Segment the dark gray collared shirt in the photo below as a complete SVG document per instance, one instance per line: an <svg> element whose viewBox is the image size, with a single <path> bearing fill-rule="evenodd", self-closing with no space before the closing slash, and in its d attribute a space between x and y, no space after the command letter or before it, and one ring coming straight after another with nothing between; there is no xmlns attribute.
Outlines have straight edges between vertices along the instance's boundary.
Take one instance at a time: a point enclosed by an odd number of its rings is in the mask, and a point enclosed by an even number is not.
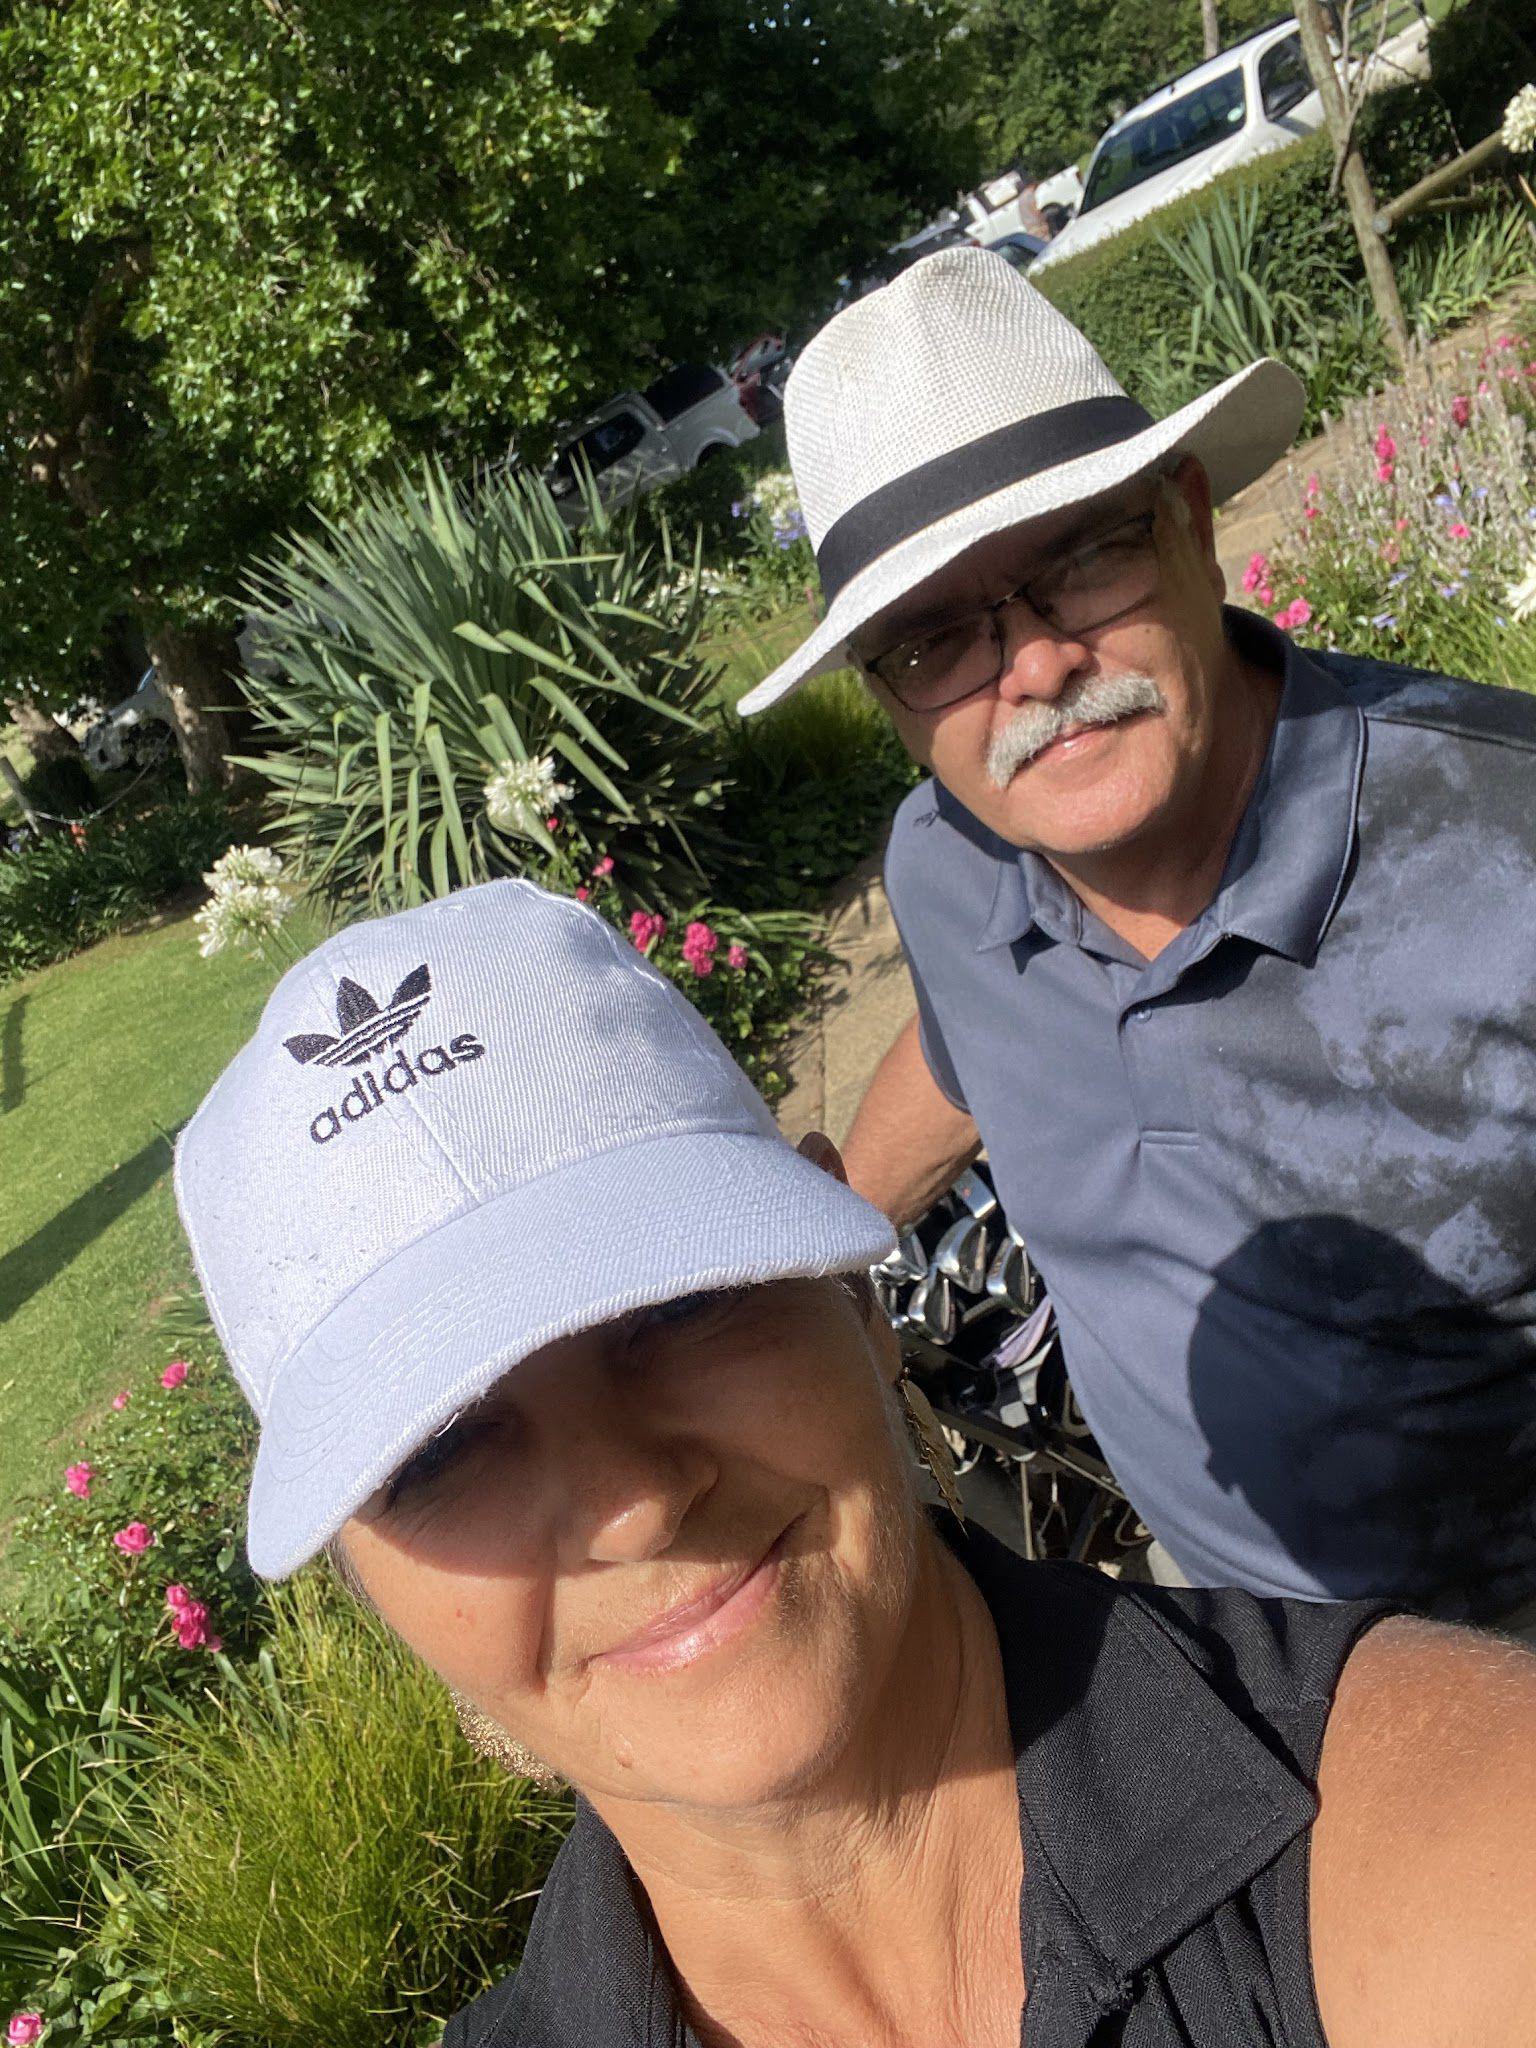
<svg viewBox="0 0 1536 2048"><path fill-rule="evenodd" d="M925 1054L940 1088L976 1117L1009 1216L1023 1230L1057 1307L1068 1370L1086 1416L1138 1510L1192 1581L1316 1599L1390 1593L1451 1617L1492 1618L1536 1593L1536 697L1338 655L1305 653L1267 627L1229 611L1228 628L1285 671L1272 745L1212 904L1151 963L1101 924L1044 861L995 837L930 781L899 810L887 861L887 885L917 986Z"/></svg>

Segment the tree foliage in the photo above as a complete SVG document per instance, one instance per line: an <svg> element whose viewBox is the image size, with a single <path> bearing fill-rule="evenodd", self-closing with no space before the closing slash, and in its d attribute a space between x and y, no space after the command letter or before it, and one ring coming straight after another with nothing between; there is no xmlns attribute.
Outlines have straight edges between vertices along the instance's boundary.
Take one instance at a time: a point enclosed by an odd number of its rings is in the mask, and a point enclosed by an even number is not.
<svg viewBox="0 0 1536 2048"><path fill-rule="evenodd" d="M9 691L56 703L86 680L109 621L132 614L189 722L219 699L239 568L311 507L336 516L381 463L429 448L466 460L537 439L577 403L628 381L661 351L689 351L801 308L864 235L899 227L952 187L965 140L936 123L937 145L919 137L920 111L951 63L943 0L818 0L815 21L757 19L740 0L198 0L16 0L0 15L1 543L13 571L0 617L0 672Z"/></svg>

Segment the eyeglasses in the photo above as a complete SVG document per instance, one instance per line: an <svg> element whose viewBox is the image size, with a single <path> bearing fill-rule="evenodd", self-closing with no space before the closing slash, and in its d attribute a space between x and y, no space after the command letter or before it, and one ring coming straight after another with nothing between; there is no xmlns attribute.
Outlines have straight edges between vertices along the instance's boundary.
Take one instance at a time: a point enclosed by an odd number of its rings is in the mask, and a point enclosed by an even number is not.
<svg viewBox="0 0 1536 2048"><path fill-rule="evenodd" d="M1157 588L1159 568L1154 535L1157 506L1105 531L992 603L960 615L934 631L900 642L864 664L905 708L922 713L945 708L989 686L1003 671L1005 652L1001 613L1022 600L1053 631L1071 636L1101 626L1146 602Z"/></svg>

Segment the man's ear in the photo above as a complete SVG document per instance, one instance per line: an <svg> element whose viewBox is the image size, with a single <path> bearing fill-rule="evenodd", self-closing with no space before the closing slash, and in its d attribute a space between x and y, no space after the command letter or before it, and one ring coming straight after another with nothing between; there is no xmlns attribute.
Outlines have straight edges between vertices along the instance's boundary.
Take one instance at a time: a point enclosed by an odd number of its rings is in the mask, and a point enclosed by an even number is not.
<svg viewBox="0 0 1536 2048"><path fill-rule="evenodd" d="M840 1153L828 1136L818 1130L805 1134L796 1149L800 1154L844 1185L848 1185L848 1176Z"/></svg>

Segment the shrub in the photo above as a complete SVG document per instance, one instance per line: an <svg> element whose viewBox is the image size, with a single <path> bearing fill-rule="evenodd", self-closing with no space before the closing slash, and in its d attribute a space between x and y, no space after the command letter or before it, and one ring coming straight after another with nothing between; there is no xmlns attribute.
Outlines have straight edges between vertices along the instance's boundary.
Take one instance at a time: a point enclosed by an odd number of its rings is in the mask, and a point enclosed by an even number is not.
<svg viewBox="0 0 1536 2048"><path fill-rule="evenodd" d="M758 847L758 891L777 902L817 903L834 883L879 846L896 805L923 772L905 752L889 720L856 675L846 670L811 681L782 703L747 720L728 716L727 730L733 753L733 793L724 813L725 828ZM743 894L749 905L759 899L748 883Z"/></svg>
<svg viewBox="0 0 1536 2048"><path fill-rule="evenodd" d="M446 2017L516 1965L535 1895L569 1818L568 1804L473 1754L459 1733L446 1689L394 1638L316 1575L303 1575L273 1595L273 1641L254 1672L230 1680L208 1714L161 1727L167 1757L149 1801L132 1816L131 1956L147 1979L168 1986L179 2022L263 2044L371 2048L433 2040Z"/></svg>
<svg viewBox="0 0 1536 2048"><path fill-rule="evenodd" d="M704 560L718 572L730 573L749 548L735 509L750 496L760 477L788 466L784 425L779 419L741 447L722 452L677 481L645 495L637 505L637 524L642 535L658 538L663 523L688 547L701 534Z"/></svg>
<svg viewBox="0 0 1536 2048"><path fill-rule="evenodd" d="M29 803L36 809L56 819L82 819L97 808L99 800L95 784L83 760L78 755L66 754L53 759L38 761L22 778L22 788Z"/></svg>
<svg viewBox="0 0 1536 2048"><path fill-rule="evenodd" d="M0 858L0 982L72 954L148 912L198 875L228 845L234 833L227 809L216 795L208 794L159 804L138 814L105 813L72 834L59 832Z"/></svg>
<svg viewBox="0 0 1536 2048"><path fill-rule="evenodd" d="M1531 424L1536 358L1512 333L1483 354L1465 385L1393 393L1349 415L1350 454L1335 481L1307 480L1289 533L1269 558L1255 556L1243 581L1252 594L1324 643L1386 659L1528 689L1536 672L1536 626L1513 586L1531 572L1536 545L1536 437Z"/></svg>
<svg viewBox="0 0 1536 2048"><path fill-rule="evenodd" d="M237 1659L253 1654L264 1626L263 1592L249 1571L243 1547L244 1502L256 1441L256 1426L228 1368L212 1362L216 1348L206 1339L181 1382L167 1389L159 1380L172 1361L146 1367L126 1389L127 1404L84 1422L46 1487L20 1514L10 1534L5 1565L15 1589L6 1626L6 1653L12 1664L36 1664L45 1644L93 1682L119 1659L130 1682L153 1681L173 1694L200 1692L211 1668L208 1644L184 1647L175 1634L177 1614L167 1603L166 1586L182 1587L208 1610L202 1632ZM125 1550L113 1537L139 1524L153 1538L142 1551ZM68 1490L70 1470L84 1495Z"/></svg>
<svg viewBox="0 0 1536 2048"><path fill-rule="evenodd" d="M1520 87L1536 78L1536 0L1464 0L1431 29L1429 49L1433 89L1446 108L1463 147L1469 147L1500 126L1506 104Z"/></svg>
<svg viewBox="0 0 1536 2048"><path fill-rule="evenodd" d="M701 715L714 681L698 652L702 615L698 562L675 554L665 525L651 541L638 537L635 508L608 514L590 497L588 523L572 537L544 483L530 476L485 474L461 490L435 465L375 490L348 519L289 542L252 577L251 602L276 670L246 685L267 751L249 762L278 798L279 843L332 899L399 906L498 874L524 872L556 851L545 817L558 811L567 841L621 852L626 871L653 890L685 897L697 891L720 782L709 730ZM507 774L529 780L528 800L497 803L492 786Z"/></svg>

